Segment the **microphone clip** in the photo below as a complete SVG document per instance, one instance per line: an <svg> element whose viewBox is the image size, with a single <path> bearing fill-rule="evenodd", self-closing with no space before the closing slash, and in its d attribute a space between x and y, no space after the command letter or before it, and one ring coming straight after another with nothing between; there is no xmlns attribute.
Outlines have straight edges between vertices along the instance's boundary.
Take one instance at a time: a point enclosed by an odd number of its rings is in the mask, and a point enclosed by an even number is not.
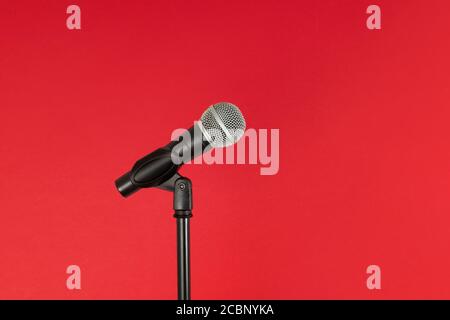
<svg viewBox="0 0 450 320"><path fill-rule="evenodd" d="M192 197L192 184L191 180L176 173L170 178L161 184L157 188L168 191L173 192L173 208L175 212L174 215L175 218L188 218L192 217L192 210L193 206Z"/></svg>

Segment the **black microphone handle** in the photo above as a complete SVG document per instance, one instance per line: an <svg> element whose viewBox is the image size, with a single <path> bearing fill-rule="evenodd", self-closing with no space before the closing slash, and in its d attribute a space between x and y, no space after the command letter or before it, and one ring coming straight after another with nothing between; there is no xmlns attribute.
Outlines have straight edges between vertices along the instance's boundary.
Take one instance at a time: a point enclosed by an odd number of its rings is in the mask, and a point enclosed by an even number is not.
<svg viewBox="0 0 450 320"><path fill-rule="evenodd" d="M156 150L137 161L131 170L116 180L115 183L117 189L125 198L142 188L157 187L174 176L182 165L182 164L195 158L211 148L209 142L205 139L198 125L196 124L187 130L176 140L172 141L165 146Z"/></svg>

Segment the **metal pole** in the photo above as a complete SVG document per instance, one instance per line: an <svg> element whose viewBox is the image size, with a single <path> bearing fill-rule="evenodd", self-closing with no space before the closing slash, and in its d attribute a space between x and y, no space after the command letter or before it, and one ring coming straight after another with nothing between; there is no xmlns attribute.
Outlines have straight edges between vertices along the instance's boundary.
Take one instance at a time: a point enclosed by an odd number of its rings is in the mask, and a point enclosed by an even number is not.
<svg viewBox="0 0 450 320"><path fill-rule="evenodd" d="M177 217L177 253L178 275L178 300L190 300L190 224L190 217Z"/></svg>

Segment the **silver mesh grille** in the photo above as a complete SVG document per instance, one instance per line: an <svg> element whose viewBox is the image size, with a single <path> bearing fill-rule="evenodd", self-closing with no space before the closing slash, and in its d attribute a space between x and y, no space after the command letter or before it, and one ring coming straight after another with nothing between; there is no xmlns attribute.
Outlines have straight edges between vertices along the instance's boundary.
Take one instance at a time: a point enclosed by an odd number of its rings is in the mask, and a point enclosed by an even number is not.
<svg viewBox="0 0 450 320"><path fill-rule="evenodd" d="M241 138L244 133L246 126L245 120L238 107L230 103L222 102L211 106L202 114L200 122L200 128L210 144L214 147L227 147L237 142Z"/></svg>

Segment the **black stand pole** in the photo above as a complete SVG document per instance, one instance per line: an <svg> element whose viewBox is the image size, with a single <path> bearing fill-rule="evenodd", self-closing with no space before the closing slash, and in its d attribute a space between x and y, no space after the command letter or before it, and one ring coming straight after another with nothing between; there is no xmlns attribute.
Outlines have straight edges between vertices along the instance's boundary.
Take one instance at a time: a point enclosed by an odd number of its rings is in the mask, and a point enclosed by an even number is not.
<svg viewBox="0 0 450 320"><path fill-rule="evenodd" d="M192 216L192 184L190 180L180 176L175 182L174 195L174 209L175 211L174 216L177 221L177 259L178 281L178 300L190 300L190 219Z"/></svg>
<svg viewBox="0 0 450 320"><path fill-rule="evenodd" d="M189 245L190 247L189 238L189 226L190 218L177 218L177 249L178 289L178 300L190 300L190 266Z"/></svg>

